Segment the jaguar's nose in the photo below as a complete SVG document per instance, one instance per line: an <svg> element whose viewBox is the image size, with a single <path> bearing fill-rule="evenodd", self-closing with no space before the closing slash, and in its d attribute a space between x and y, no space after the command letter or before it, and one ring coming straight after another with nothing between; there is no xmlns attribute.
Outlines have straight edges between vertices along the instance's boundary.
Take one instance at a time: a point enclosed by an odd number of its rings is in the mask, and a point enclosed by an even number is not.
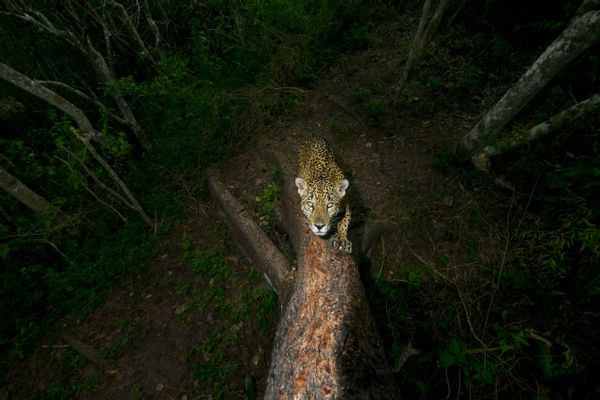
<svg viewBox="0 0 600 400"><path fill-rule="evenodd" d="M316 224L315 222L314 226L316 229L320 231L325 225L323 224Z"/></svg>

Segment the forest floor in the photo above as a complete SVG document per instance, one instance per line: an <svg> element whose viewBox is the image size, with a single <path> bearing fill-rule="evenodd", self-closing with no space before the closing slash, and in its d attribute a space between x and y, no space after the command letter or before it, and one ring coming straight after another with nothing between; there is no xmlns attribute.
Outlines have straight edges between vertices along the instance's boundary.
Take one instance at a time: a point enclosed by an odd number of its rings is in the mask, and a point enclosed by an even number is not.
<svg viewBox="0 0 600 400"><path fill-rule="evenodd" d="M508 240L510 216L522 212L511 207L513 195L496 187L492 181L473 172L466 178L448 170L447 156L454 143L471 128L480 116L481 98L464 97L460 103L449 101L417 83L402 91L399 84L410 24L396 23L379 30L368 49L346 57L326 72L311 90L287 89L304 101L281 130L260 132L240 154L218 166L220 178L241 202L256 212L256 218L280 246L286 239L275 225L270 202L276 202L277 170L262 158L266 148L294 155L303 139L314 134L328 139L349 176L351 200L359 205L350 233L361 265L374 282L382 281L415 289L405 302L381 308L374 299L374 313L390 352L390 363L397 362L397 347L409 342L424 354L455 337L484 335L491 304L481 305L477 297L484 291L499 290L495 285ZM278 308L268 288L236 246L208 196L187 198L189 213L159 244L151 264L137 276L129 276L112 292L106 304L85 319L66 322L60 339L43 344L9 373L10 385L0 390L0 398L165 399L223 398L230 399L260 398L264 390ZM410 360L396 373L405 397L420 398L419 382L428 385L429 398L446 397L447 381L460 381L460 376L446 376L433 359L427 363ZM381 223L386 232L362 255L361 251L366 223ZM390 309L401 307L404 321L398 321Z"/></svg>

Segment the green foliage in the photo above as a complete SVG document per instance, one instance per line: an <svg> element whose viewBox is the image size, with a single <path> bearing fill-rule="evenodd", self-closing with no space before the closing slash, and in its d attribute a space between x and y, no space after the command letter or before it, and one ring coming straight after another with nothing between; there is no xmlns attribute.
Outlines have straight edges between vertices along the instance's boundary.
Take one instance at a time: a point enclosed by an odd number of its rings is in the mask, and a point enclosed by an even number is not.
<svg viewBox="0 0 600 400"><path fill-rule="evenodd" d="M25 267L19 264L16 257L7 258L5 268L0 276L0 286L4 295L1 300L2 318L12 324L3 324L0 337L3 347L12 355L21 355L40 335L49 331L56 321L67 313L83 316L92 308L103 302L109 289L114 285L114 280L127 273L139 270L152 253L155 239L137 225L127 225L111 231L112 243L101 240L107 232L99 232L89 236L81 244L73 240L64 243L63 251L71 255L69 263L55 267L40 264L31 264ZM30 246L27 251L44 251L43 246ZM26 249L19 246L13 250L18 253Z"/></svg>
<svg viewBox="0 0 600 400"><path fill-rule="evenodd" d="M202 393L211 393L214 398L226 398L231 395L229 376L239 363L231 350L237 346L241 328L247 326L256 326L255 338L261 335L271 338L274 334L274 320L277 314L277 296L274 292L261 288L228 290L229 285L236 282L228 262L221 251L212 249L193 251L188 247L185 256L186 262L200 280L208 282L202 290L197 292L191 302L191 307L186 307L186 311L193 312L194 307L214 310L215 316L220 322L218 331L209 331L187 355L185 360L192 365L192 375L199 381ZM251 271L248 275L253 282L261 279L260 274ZM188 246L184 242L184 249Z"/></svg>
<svg viewBox="0 0 600 400"><path fill-rule="evenodd" d="M564 165L556 164L548 172L537 193L536 200L544 204L542 212L527 215L527 228L518 233L522 244L522 253L528 256L533 264L539 265L543 283L552 287L557 280L569 276L582 288L586 287L587 295L594 297L599 284L594 282L598 280L599 273L594 266L600 262L600 230L598 226L600 215L600 209L596 200L600 194L600 164L597 157L586 157L578 158L568 156ZM573 270L573 265L579 265L578 270Z"/></svg>
<svg viewBox="0 0 600 400"><path fill-rule="evenodd" d="M267 290L263 288L259 288L251 291L248 295L248 303L246 303L246 312L249 313L249 309L253 306L257 308L256 312L258 320L259 327L263 335L268 336L272 335L274 332L274 326L272 323L273 318L276 314L278 307L277 299L278 298L275 292Z"/></svg>
<svg viewBox="0 0 600 400"><path fill-rule="evenodd" d="M457 366L461 367L466 365L466 345L461 341L457 339L453 339L446 347L441 349L439 353L439 366L445 369L449 368L453 366Z"/></svg>
<svg viewBox="0 0 600 400"><path fill-rule="evenodd" d="M85 390L89 390L95 393L99 388L99 374L95 374L82 380L80 373L88 363L86 358L70 349L64 349L60 351L61 373L67 378L60 380L56 380L49 385L43 392L39 394L39 398L48 400L53 399L70 399L75 398L80 391Z"/></svg>
<svg viewBox="0 0 600 400"><path fill-rule="evenodd" d="M455 95L468 94L475 88L478 81L482 73L478 67L474 66L470 66L465 68L454 71L447 84L447 88L450 94Z"/></svg>
<svg viewBox="0 0 600 400"><path fill-rule="evenodd" d="M191 260L191 266L194 273L204 275L222 281L229 277L229 268L222 255L220 252L214 249L208 249L206 250L201 250L195 253Z"/></svg>
<svg viewBox="0 0 600 400"><path fill-rule="evenodd" d="M280 189L276 186L272 184L268 186L255 198L256 202L260 204L260 211L261 219L266 222L266 231L270 233L274 224L275 214L275 204L274 202L278 197L280 193Z"/></svg>

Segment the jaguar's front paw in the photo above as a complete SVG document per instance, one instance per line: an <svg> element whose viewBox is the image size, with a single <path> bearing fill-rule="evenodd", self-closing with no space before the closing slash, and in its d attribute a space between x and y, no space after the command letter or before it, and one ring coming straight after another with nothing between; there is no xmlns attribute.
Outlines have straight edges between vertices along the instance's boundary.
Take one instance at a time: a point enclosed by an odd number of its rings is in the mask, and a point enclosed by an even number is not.
<svg viewBox="0 0 600 400"><path fill-rule="evenodd" d="M338 240L336 239L332 239L331 242L335 247L339 249L344 251L349 254L352 252L352 242L346 239Z"/></svg>

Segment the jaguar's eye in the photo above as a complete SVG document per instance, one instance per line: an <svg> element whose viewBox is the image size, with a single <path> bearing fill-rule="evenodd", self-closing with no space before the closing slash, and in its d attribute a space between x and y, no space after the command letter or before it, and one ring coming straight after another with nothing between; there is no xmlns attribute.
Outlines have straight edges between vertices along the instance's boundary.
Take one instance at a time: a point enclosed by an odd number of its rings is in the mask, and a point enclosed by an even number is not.
<svg viewBox="0 0 600 400"><path fill-rule="evenodd" d="M314 203L312 201L308 201L307 203L307 207L311 209L315 208L314 207Z"/></svg>
<svg viewBox="0 0 600 400"><path fill-rule="evenodd" d="M329 209L333 208L334 205L333 202L328 202L327 204L327 208Z"/></svg>

